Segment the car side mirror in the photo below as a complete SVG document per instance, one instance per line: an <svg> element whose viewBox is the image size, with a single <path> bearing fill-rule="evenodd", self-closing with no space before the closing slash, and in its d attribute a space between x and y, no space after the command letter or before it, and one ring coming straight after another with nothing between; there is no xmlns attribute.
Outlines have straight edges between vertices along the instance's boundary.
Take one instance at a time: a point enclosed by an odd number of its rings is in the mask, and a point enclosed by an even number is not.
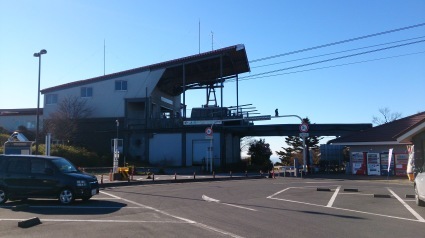
<svg viewBox="0 0 425 238"><path fill-rule="evenodd" d="M46 168L44 172L45 172L45 174L49 175L53 175L54 173L53 169L51 168Z"/></svg>

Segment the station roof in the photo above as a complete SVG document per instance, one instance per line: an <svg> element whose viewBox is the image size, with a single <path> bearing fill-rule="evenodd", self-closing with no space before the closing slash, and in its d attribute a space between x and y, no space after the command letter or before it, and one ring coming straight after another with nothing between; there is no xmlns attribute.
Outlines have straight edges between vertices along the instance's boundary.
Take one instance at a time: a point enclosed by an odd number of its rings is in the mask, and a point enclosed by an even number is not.
<svg viewBox="0 0 425 238"><path fill-rule="evenodd" d="M52 87L41 90L43 94L69 88L76 87L88 84L129 75L149 70L166 69L158 83L157 87L162 91L171 95L178 95L182 93L184 89L189 89L194 87L214 84L236 76L236 75L250 71L249 64L244 44L236 45L207 52L172 60L119 72L93 78L73 82ZM185 76L183 79L183 70Z"/></svg>
<svg viewBox="0 0 425 238"><path fill-rule="evenodd" d="M329 143L336 144L352 145L377 144L390 144L409 143L411 142L405 138L411 138L415 134L419 132L418 128L425 126L425 112L421 112L423 113L419 113L387 123L362 131L358 132L329 141ZM416 132L412 135L411 132ZM400 138L404 138L401 141Z"/></svg>

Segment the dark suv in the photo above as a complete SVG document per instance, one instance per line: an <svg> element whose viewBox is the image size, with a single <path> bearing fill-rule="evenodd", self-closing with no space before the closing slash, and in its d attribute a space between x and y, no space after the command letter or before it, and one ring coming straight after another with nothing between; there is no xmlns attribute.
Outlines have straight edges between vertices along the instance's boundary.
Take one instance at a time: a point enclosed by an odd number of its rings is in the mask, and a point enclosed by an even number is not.
<svg viewBox="0 0 425 238"><path fill-rule="evenodd" d="M9 199L46 198L57 198L61 204L71 204L77 197L87 201L94 195L99 194L99 185L96 177L79 171L74 165L64 158L49 156L19 155L0 155L0 204L4 203Z"/></svg>

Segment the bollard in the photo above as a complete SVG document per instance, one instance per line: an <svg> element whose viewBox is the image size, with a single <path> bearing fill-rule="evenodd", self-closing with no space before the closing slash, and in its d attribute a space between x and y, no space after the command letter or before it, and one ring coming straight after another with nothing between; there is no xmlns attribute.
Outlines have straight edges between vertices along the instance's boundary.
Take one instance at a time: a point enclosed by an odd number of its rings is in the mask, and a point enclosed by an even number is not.
<svg viewBox="0 0 425 238"><path fill-rule="evenodd" d="M215 171L213 171L213 179L215 179Z"/></svg>
<svg viewBox="0 0 425 238"><path fill-rule="evenodd" d="M196 178L196 173L194 171L193 176L194 181Z"/></svg>
<svg viewBox="0 0 425 238"><path fill-rule="evenodd" d="M112 170L111 168L109 175L109 181L113 181L113 175Z"/></svg>
<svg viewBox="0 0 425 238"><path fill-rule="evenodd" d="M132 169L131 178L132 182L134 179L134 172L135 168L133 167Z"/></svg>
<svg viewBox="0 0 425 238"><path fill-rule="evenodd" d="M103 173L101 176L101 183L103 186Z"/></svg>
<svg viewBox="0 0 425 238"><path fill-rule="evenodd" d="M272 178L275 179L275 172L273 167L272 174Z"/></svg>
<svg viewBox="0 0 425 238"><path fill-rule="evenodd" d="M230 171L230 178L232 178L232 171Z"/></svg>
<svg viewBox="0 0 425 238"><path fill-rule="evenodd" d="M177 179L176 175L176 171L174 175L174 180L176 180Z"/></svg>
<svg viewBox="0 0 425 238"><path fill-rule="evenodd" d="M155 179L155 175L156 174L152 173L152 181L156 180Z"/></svg>
<svg viewBox="0 0 425 238"><path fill-rule="evenodd" d="M248 177L247 171L245 171L245 177Z"/></svg>

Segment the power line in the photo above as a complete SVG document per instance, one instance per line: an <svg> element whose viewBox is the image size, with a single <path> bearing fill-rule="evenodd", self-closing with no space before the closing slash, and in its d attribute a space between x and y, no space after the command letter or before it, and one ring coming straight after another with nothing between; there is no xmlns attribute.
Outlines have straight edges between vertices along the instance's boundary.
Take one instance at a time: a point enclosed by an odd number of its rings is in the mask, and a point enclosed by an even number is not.
<svg viewBox="0 0 425 238"><path fill-rule="evenodd" d="M356 56L386 50L390 49L409 45L418 43L425 42L425 40L419 40L421 41L416 41L398 45L383 48L367 51L349 55L333 58L319 61L300 65L275 70L256 74L247 76L245 77L241 77L240 79L255 77L257 76L269 74L286 70L288 70L303 67L318 64L337 60Z"/></svg>
<svg viewBox="0 0 425 238"><path fill-rule="evenodd" d="M371 48L379 46L392 44L402 42L414 40L418 39L425 38L425 36L420 36L422 37L417 37L408 39L390 42L363 47L347 50L330 53L318 55L316 56L307 57L291 60L284 61L280 62L273 63L262 65L251 67L252 69L254 68L258 68L276 65L280 64L293 62L302 60L316 58L320 57L325 56L342 53L359 50L364 49Z"/></svg>
<svg viewBox="0 0 425 238"><path fill-rule="evenodd" d="M403 57L412 55L421 54L425 53L425 51L421 51L423 52L418 52L414 53L399 55L387 57L374 59L361 61L347 63L343 64L328 66L303 70L289 72L270 75L266 75L253 77L247 78L239 78L239 81L242 81L256 79L271 77L275 77L276 76L292 74L306 72L319 70L324 69L339 67L344 66L357 64L370 62L395 58ZM236 80L232 79L225 82L231 82Z"/></svg>
<svg viewBox="0 0 425 238"><path fill-rule="evenodd" d="M395 29L377 33L349 39L335 42L317 46L303 49L281 54L276 55L257 59L248 62L252 63L271 59L284 56L303 52L317 49L331 46L345 43L349 42L363 39L377 36L392 33L394 32L406 30L418 27L425 26L425 23L422 23L418 24L405 27Z"/></svg>

